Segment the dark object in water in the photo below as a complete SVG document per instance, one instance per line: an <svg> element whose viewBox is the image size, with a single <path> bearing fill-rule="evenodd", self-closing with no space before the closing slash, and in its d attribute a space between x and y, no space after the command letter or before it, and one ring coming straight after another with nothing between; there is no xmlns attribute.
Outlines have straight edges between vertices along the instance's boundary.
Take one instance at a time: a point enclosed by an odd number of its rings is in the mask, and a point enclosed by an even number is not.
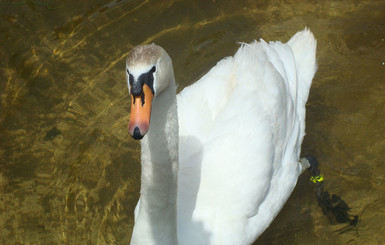
<svg viewBox="0 0 385 245"><path fill-rule="evenodd" d="M310 164L309 170L312 174L311 181L316 184L316 195L319 205L322 209L323 213L328 217L330 222L335 223L348 223L349 226L340 230L340 232L344 232L352 228L357 225L358 221L358 216L354 215L350 215L349 212L351 209L344 200L343 200L338 196L334 194L330 197L330 194L324 190L324 180L320 174L320 170L318 168L319 163L316 158L312 156L307 156L309 157L304 157L308 160Z"/></svg>
<svg viewBox="0 0 385 245"><path fill-rule="evenodd" d="M58 129L56 128L58 127L53 127L53 128L49 130L46 134L44 138L44 141L51 141L57 136L62 134L60 130Z"/></svg>

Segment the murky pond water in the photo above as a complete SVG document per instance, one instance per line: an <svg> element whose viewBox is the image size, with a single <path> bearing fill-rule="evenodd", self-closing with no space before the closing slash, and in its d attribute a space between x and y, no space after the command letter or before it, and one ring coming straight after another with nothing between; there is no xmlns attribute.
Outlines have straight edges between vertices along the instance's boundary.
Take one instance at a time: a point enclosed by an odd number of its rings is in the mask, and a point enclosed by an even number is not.
<svg viewBox="0 0 385 245"><path fill-rule="evenodd" d="M362 1L343 0L339 1L266 1L118 1L29 1L0 1L0 4L0 205L0 244L128 244L133 224L133 210L139 196L140 174L139 145L130 138L127 131L129 104L124 72L124 59L131 47L138 44L154 42L164 47L173 59L179 90L196 80L224 56L232 55L237 48L237 41L249 41L262 37L266 40L287 40L296 32L308 25L318 40L317 56L319 68L313 83L307 108L307 133L303 147L303 155L312 154L318 157L325 180L325 189L340 196L351 206L351 213L359 216L359 223L351 229L341 232L344 225L333 223L322 212L314 196L314 187L306 173L299 179L296 189L282 211L270 227L254 244L382 244L385 239L385 162L385 2L372 0Z"/></svg>

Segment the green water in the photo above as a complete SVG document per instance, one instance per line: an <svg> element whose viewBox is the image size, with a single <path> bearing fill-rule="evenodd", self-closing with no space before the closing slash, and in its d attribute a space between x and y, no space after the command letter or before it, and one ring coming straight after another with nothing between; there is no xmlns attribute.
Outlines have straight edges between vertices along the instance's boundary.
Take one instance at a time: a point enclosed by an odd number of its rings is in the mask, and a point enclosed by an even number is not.
<svg viewBox="0 0 385 245"><path fill-rule="evenodd" d="M339 232L345 225L331 222L322 212L314 196L314 185L309 181L306 173L300 178L293 194L275 221L255 244L382 244L385 239L385 168L384 164L385 142L385 2L372 0L278 1L123 1L0 1L0 244L127 244L130 240L133 223L133 210L139 197L140 175L139 145L128 136L129 101L124 72L124 59L131 47L140 44L154 42L164 47L173 59L179 90L202 76L221 58L233 54L238 46L236 42L258 39L287 41L293 34L307 26L312 30L318 41L317 55L319 69L314 79L307 108L307 133L303 146L303 155L312 154L319 158L327 190L342 197L360 219L358 225L347 231Z"/></svg>

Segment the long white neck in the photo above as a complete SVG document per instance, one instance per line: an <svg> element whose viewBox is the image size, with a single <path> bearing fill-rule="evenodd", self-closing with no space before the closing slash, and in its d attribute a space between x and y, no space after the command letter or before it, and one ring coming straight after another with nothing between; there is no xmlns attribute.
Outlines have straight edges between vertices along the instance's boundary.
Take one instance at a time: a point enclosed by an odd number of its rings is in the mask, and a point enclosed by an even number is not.
<svg viewBox="0 0 385 245"><path fill-rule="evenodd" d="M164 244L173 245L177 244L177 209L176 205L177 201L178 151L178 141L179 137L178 128L176 96L176 87L173 80L170 85L160 94L154 98L149 131L141 141L141 163L142 167L141 184L140 204L138 216L135 221L131 244Z"/></svg>

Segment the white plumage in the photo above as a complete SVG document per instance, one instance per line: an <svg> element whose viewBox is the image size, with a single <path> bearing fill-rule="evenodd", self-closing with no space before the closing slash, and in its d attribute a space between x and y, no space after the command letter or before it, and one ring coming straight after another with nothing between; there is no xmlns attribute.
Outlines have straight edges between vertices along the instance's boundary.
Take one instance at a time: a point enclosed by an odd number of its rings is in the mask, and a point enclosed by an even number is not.
<svg viewBox="0 0 385 245"><path fill-rule="evenodd" d="M153 66L157 68L153 75L155 95L152 104L150 129L142 141L142 182L140 202L136 209L136 220L131 244L177 244L199 244L251 244L267 228L278 213L290 195L304 167L299 160L302 141L305 134L305 107L312 79L316 70L316 40L311 32L306 29L292 37L288 43L260 41L242 45L234 56L222 60L197 82L186 88L175 98L175 84L171 62L163 49L155 45L142 46L133 50L134 55L128 55L127 68L134 81ZM140 57L150 53L154 57ZM144 52L153 48L156 52Z"/></svg>

